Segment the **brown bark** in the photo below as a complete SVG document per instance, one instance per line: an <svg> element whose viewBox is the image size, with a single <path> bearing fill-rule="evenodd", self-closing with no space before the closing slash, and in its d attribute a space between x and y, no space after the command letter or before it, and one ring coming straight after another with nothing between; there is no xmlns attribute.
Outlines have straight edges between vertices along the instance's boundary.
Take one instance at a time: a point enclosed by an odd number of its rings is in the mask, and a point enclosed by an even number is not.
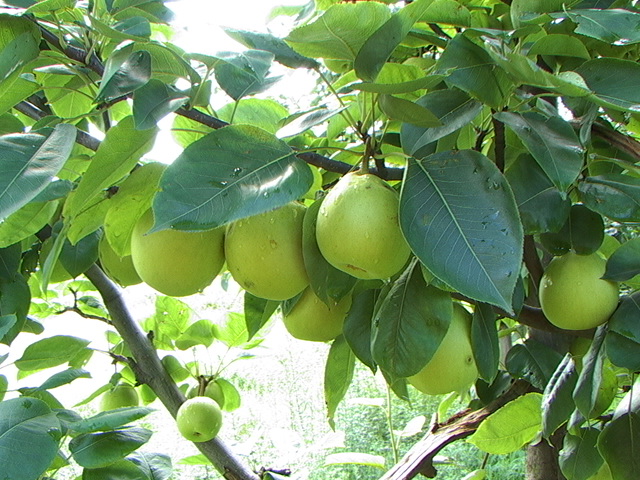
<svg viewBox="0 0 640 480"><path fill-rule="evenodd" d="M419 441L407 452L408 453L379 480L408 480L421 474L429 478L435 477L437 472L433 464L433 459L440 450L449 444L469 436L475 432L482 421L505 404L529 391L531 387L527 382L518 379L507 392L490 404L480 410L466 410L456 415L443 424L437 424Z"/></svg>

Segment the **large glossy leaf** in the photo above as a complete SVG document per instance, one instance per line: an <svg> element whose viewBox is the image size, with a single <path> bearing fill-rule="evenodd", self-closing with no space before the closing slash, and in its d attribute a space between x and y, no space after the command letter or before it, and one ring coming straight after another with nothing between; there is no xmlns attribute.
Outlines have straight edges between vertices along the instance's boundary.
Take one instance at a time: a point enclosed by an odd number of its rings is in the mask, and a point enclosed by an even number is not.
<svg viewBox="0 0 640 480"><path fill-rule="evenodd" d="M247 47L253 49L266 51L272 53L276 61L286 66L293 68L307 68L314 69L319 67L319 63L315 60L301 55L296 52L282 39L266 33L253 32L224 27L224 31L231 37Z"/></svg>
<svg viewBox="0 0 640 480"><path fill-rule="evenodd" d="M640 14L628 10L618 9L595 9L580 9L570 10L563 13L555 13L550 16L557 18L565 17L570 19L577 24L576 33L600 40L610 44L621 45L628 45L640 42L640 33L636 27L640 21Z"/></svg>
<svg viewBox="0 0 640 480"><path fill-rule="evenodd" d="M127 459L116 461L104 467L98 468L87 468L83 469L82 480L150 480L140 469L137 465Z"/></svg>
<svg viewBox="0 0 640 480"><path fill-rule="evenodd" d="M56 366L69 361L80 351L91 342L77 337L59 335L40 340L29 345L25 350L23 354L15 363L16 367L20 370L25 371L32 371Z"/></svg>
<svg viewBox="0 0 640 480"><path fill-rule="evenodd" d="M324 388L325 402L327 406L327 413L329 424L335 428L334 418L337 408L344 397L352 380L355 366L355 357L344 337L340 334L333 342L329 351L325 367L324 378Z"/></svg>
<svg viewBox="0 0 640 480"><path fill-rule="evenodd" d="M148 51L133 51L133 44L129 44L115 52L108 58L96 98L97 102L107 101L130 93L147 83L151 77L151 57Z"/></svg>
<svg viewBox="0 0 640 480"><path fill-rule="evenodd" d="M632 480L640 478L640 457L638 454L640 447L640 414L636 413L628 413L614 419L603 428L598 440L598 449L609 466L613 478L617 480Z"/></svg>
<svg viewBox="0 0 640 480"><path fill-rule="evenodd" d="M625 60L614 58L598 58L581 64L575 71L584 79L586 84L594 94L592 98L602 106L613 108L619 110L636 112L640 111L640 65L634 61Z"/></svg>
<svg viewBox="0 0 640 480"><path fill-rule="evenodd" d="M96 231L91 234L86 236L73 245L66 239L58 258L64 268L73 278L86 271L98 258L98 245L101 235L101 231Z"/></svg>
<svg viewBox="0 0 640 480"><path fill-rule="evenodd" d="M18 74L23 66L28 62L37 57L39 53L40 33L37 25L25 18L19 17L15 15L3 14L0 17L0 82L6 79L14 73Z"/></svg>
<svg viewBox="0 0 640 480"><path fill-rule="evenodd" d="M593 410L597 400L599 389L603 379L602 372L606 353L603 347L606 331L605 327L599 327L587 352L582 359L582 366L573 394L573 398L577 408L585 418L590 418L590 415Z"/></svg>
<svg viewBox="0 0 640 480"><path fill-rule="evenodd" d="M392 120L396 120L423 128L431 128L443 126L435 114L423 106L405 99L386 94L379 95L378 103L381 110L385 114Z"/></svg>
<svg viewBox="0 0 640 480"><path fill-rule="evenodd" d="M533 440L540 431L541 417L541 407L542 395L538 393L528 393L508 403L486 418L480 425L474 434L469 437L468 441L487 453L496 454L505 454L514 452Z"/></svg>
<svg viewBox="0 0 640 480"><path fill-rule="evenodd" d="M151 26L149 21L143 17L132 17L112 26L111 27L94 16L89 15L92 27L102 35L118 42L129 40L144 42L148 40L151 34Z"/></svg>
<svg viewBox="0 0 640 480"><path fill-rule="evenodd" d="M149 129L155 127L162 118L180 108L187 100L187 96L159 80L152 79L134 92L133 101L133 116L135 128L139 130Z"/></svg>
<svg viewBox="0 0 640 480"><path fill-rule="evenodd" d="M91 378L90 372L80 369L68 369L63 371L62 371L55 374L50 377L37 388L40 390L47 390L59 387L59 386L66 385L70 383L79 378Z"/></svg>
<svg viewBox="0 0 640 480"><path fill-rule="evenodd" d="M556 351L533 339L529 338L524 343L513 346L509 351L506 358L506 365L507 369L512 376L518 378L524 378L537 388L543 391L562 360L562 356Z"/></svg>
<svg viewBox="0 0 640 480"><path fill-rule="evenodd" d="M75 461L80 465L86 468L98 468L103 467L122 459L129 454L144 444L150 439L152 432L148 429L137 427L100 433L91 433L79 435L73 438L69 444L69 449Z"/></svg>
<svg viewBox="0 0 640 480"><path fill-rule="evenodd" d="M353 4L339 4L331 6L324 14L312 23L294 29L285 40L299 53L311 57L318 57L334 59L354 60L367 39L391 17L388 7L377 2L360 2Z"/></svg>
<svg viewBox="0 0 640 480"><path fill-rule="evenodd" d="M560 230L568 216L571 203L570 198L557 189L532 156L526 154L520 156L510 166L505 175L512 187L517 203L525 234L537 234L547 232L555 232Z"/></svg>
<svg viewBox="0 0 640 480"><path fill-rule="evenodd" d="M289 146L261 129L244 125L226 127L212 132L189 146L167 169L160 182L161 191L156 195L153 206L156 220L155 230L171 227L186 230L207 230L238 219L261 213L281 206L302 196L312 184L313 176L308 166L301 160L295 157Z"/></svg>
<svg viewBox="0 0 640 480"><path fill-rule="evenodd" d="M44 402L35 398L21 397L0 402L0 461L3 478L14 480L32 480L40 477L49 466L57 454L59 442L62 435L59 421L56 416Z"/></svg>
<svg viewBox="0 0 640 480"><path fill-rule="evenodd" d="M386 372L394 377L408 377L418 373L430 360L438 348L448 329L452 314L452 303L449 294L434 287L427 286L417 262L413 262L393 285L380 304L373 321L371 349L374 361Z"/></svg>
<svg viewBox="0 0 640 480"><path fill-rule="evenodd" d="M244 316L249 340L268 322L279 305L279 302L271 300L264 299L257 297L246 291L245 290L244 299Z"/></svg>
<svg viewBox="0 0 640 480"><path fill-rule="evenodd" d="M619 221L640 221L640 179L622 174L612 173L587 178L578 185L581 199L587 207L603 215Z"/></svg>
<svg viewBox="0 0 640 480"><path fill-rule="evenodd" d="M31 301L31 295L29 286L23 276L18 274L14 271L11 272L11 278L4 278L0 279L0 314L4 321L0 323L4 323L6 328L1 329L5 332L0 337L0 342L9 345L23 329L27 319ZM0 254L0 260L7 258ZM6 323L11 323L8 327Z"/></svg>
<svg viewBox="0 0 640 480"><path fill-rule="evenodd" d="M406 153L419 157L422 148L458 130L467 125L480 113L482 106L478 101L471 99L463 90L454 89L435 90L420 98L416 103L432 112L439 120L442 125L431 128L423 128L409 124L403 124L401 132L401 139L403 148Z"/></svg>
<svg viewBox="0 0 640 480"><path fill-rule="evenodd" d="M91 417L73 423L69 426L73 431L79 434L93 433L96 432L113 430L145 417L154 411L153 409L144 407L129 407L101 412Z"/></svg>
<svg viewBox="0 0 640 480"><path fill-rule="evenodd" d="M366 40L356 55L354 62L355 73L360 78L366 81L373 82L394 50L405 38L413 26L424 14L433 0L415 0L394 14L370 36Z"/></svg>
<svg viewBox="0 0 640 480"><path fill-rule="evenodd" d="M569 210L569 215L561 229L557 232L547 233L540 234L540 241L545 248L555 255L561 255L572 249L577 253L583 255L588 255L595 252L601 246L604 236L604 222L600 215L581 204L573 204Z"/></svg>
<svg viewBox="0 0 640 480"><path fill-rule="evenodd" d="M475 361L480 377L490 384L495 378L498 372L500 356L498 334L496 320L496 315L491 306L483 303L478 303L474 311L471 326L471 342Z"/></svg>
<svg viewBox="0 0 640 480"><path fill-rule="evenodd" d="M559 117L545 117L536 113L519 114L508 112L503 112L495 115L496 119L506 124L515 132L549 178L558 189L564 192L570 187L577 178L582 168L584 159L584 149L570 124Z"/></svg>
<svg viewBox="0 0 640 480"><path fill-rule="evenodd" d="M168 480L171 476L173 471L171 458L167 455L158 453L136 452L126 458L128 460L137 466L146 476L150 480Z"/></svg>
<svg viewBox="0 0 640 480"><path fill-rule="evenodd" d="M587 480L595 474L603 463L603 459L597 449L597 442L600 432L597 428L591 427L578 430L577 435L573 433L567 433L564 440L562 449L558 459L560 468L565 477L569 480Z"/></svg>
<svg viewBox="0 0 640 480"><path fill-rule="evenodd" d="M415 254L435 276L468 297L498 306L508 311L512 310L511 302L520 269L523 240L523 234L513 193L505 178L488 158L475 151L441 152L420 160L411 160L406 171L400 199L400 222L404 235Z"/></svg>
<svg viewBox="0 0 640 480"><path fill-rule="evenodd" d="M612 363L635 372L640 371L640 292L636 292L631 295L624 297L621 303L608 322L608 331L605 340L607 354Z"/></svg>
<svg viewBox="0 0 640 480"><path fill-rule="evenodd" d="M284 106L272 99L246 98L236 102L232 102L218 109L217 114L218 118L229 123L240 124L248 124L262 129L275 134L280 127L280 122L290 114Z"/></svg>
<svg viewBox="0 0 640 480"><path fill-rule="evenodd" d="M495 66L491 58L487 52L463 34L457 34L448 44L437 63L437 70L433 73L440 73L448 76L446 82L465 91L482 102L494 108L501 108L512 89L513 85L503 70Z"/></svg>
<svg viewBox="0 0 640 480"><path fill-rule="evenodd" d="M333 305L351 292L356 282L356 278L342 271L337 269L328 262L321 253L316 238L316 221L322 202L322 198L310 206L305 213L303 224L303 236L302 243L304 264L309 277L310 285L317 297L328 305Z"/></svg>
<svg viewBox="0 0 640 480"><path fill-rule="evenodd" d="M36 133L4 135L0 137L0 155L2 159L2 168L0 172L0 221L4 219L21 208L47 187L68 159L75 141L76 129L70 124L61 124L56 126L48 137Z"/></svg>
<svg viewBox="0 0 640 480"><path fill-rule="evenodd" d="M640 273L640 238L634 238L624 243L612 253L607 262L605 273L601 278L619 282L629 280Z"/></svg>
<svg viewBox="0 0 640 480"><path fill-rule="evenodd" d="M86 205L104 189L109 187L129 173L144 154L152 148L157 129L151 129L140 131L135 129L133 117L126 117L109 130L93 158L88 169L82 177L76 189L70 197L65 206L65 214L72 218L80 213Z"/></svg>
<svg viewBox="0 0 640 480"><path fill-rule="evenodd" d="M136 222L151 206L153 198L158 189L160 178L167 165L159 163L148 163L137 169L119 185L118 193L109 200L109 207L104 220L105 234L113 250L120 256L130 255L130 241Z"/></svg>
<svg viewBox="0 0 640 480"><path fill-rule="evenodd" d="M259 93L267 89L280 78L278 77L267 77L274 57L272 53L256 50L250 50L242 53L233 53L229 52L217 54L220 61L215 68L215 78L222 89L231 97L235 100L239 100L243 97Z"/></svg>
<svg viewBox="0 0 640 480"><path fill-rule="evenodd" d="M343 327L343 334L351 349L359 360L366 365L375 373L377 366L372 356L371 349L371 339L373 315L376 299L376 291L371 289L360 292L354 295L351 307L345 319Z"/></svg>
<svg viewBox="0 0 640 480"><path fill-rule="evenodd" d="M0 249L16 243L36 233L48 223L58 208L58 201L51 202L33 202L29 203L10 215L2 222L0 222Z"/></svg>
<svg viewBox="0 0 640 480"><path fill-rule="evenodd" d="M543 435L547 438L553 434L562 424L568 420L575 407L575 403L572 396L578 377L574 361L570 354L567 354L560 363L547 384L543 393L542 410L542 429Z"/></svg>

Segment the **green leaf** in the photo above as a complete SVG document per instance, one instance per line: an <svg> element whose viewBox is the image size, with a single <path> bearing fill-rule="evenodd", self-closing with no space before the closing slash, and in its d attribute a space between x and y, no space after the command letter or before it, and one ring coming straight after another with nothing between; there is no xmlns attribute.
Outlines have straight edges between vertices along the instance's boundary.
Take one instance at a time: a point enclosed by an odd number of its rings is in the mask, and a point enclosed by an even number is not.
<svg viewBox="0 0 640 480"><path fill-rule="evenodd" d="M150 480L150 478L143 473L139 467L139 466L130 461L125 459L114 462L105 467L97 468L87 468L83 469L82 480Z"/></svg>
<svg viewBox="0 0 640 480"><path fill-rule="evenodd" d="M567 17L577 24L577 28L573 32L600 40L613 45L630 45L640 42L640 33L636 27L640 21L640 14L628 10L618 9L595 9L578 9L567 11L563 13L555 13L550 16L556 18Z"/></svg>
<svg viewBox="0 0 640 480"><path fill-rule="evenodd" d="M87 371L82 369L68 369L61 372L56 373L47 379L43 384L38 387L39 390L47 390L59 387L59 386L66 385L70 383L79 378L91 378L91 374Z"/></svg>
<svg viewBox="0 0 640 480"><path fill-rule="evenodd" d="M392 286L375 314L373 322L371 351L374 361L386 372L397 377L408 377L417 373L427 364L439 346L446 333L451 321L452 311L452 303L449 294L434 287L427 286L418 265L415 261Z"/></svg>
<svg viewBox="0 0 640 480"><path fill-rule="evenodd" d="M604 223L602 217L598 214L581 204L575 204L571 206L568 217L562 228L556 233L545 233L540 236L541 243L554 255L561 255L572 249L577 253L583 255L588 255L595 252L601 246L604 236Z"/></svg>
<svg viewBox="0 0 640 480"><path fill-rule="evenodd" d="M113 430L145 417L156 410L144 407L127 407L109 411L101 412L93 416L71 424L70 427L73 431L79 434L83 434ZM112 387L107 385L107 389Z"/></svg>
<svg viewBox="0 0 640 480"><path fill-rule="evenodd" d="M376 298L376 290L369 289L354 295L350 309L344 321L343 328L343 334L351 349L358 359L366 365L375 373L377 366L372 356L371 347L372 322Z"/></svg>
<svg viewBox="0 0 640 480"><path fill-rule="evenodd" d="M295 157L290 147L267 132L251 126L242 125L226 127L215 131L188 146L178 158L168 167L160 182L161 190L154 199L155 231L170 227L188 230L206 230L217 227L238 219L265 212L283 205L302 196L314 182L312 172L303 161Z"/></svg>
<svg viewBox="0 0 640 480"><path fill-rule="evenodd" d="M214 339L213 330L214 324L209 320L198 320L187 328L175 341L176 347L182 351L197 345L203 345L208 347L212 344Z"/></svg>
<svg viewBox="0 0 640 480"><path fill-rule="evenodd" d="M0 90L0 113L5 113L15 105L19 104L23 100L33 94L41 88L38 83L29 79L21 77L18 72L14 72L11 76L0 83L2 87Z"/></svg>
<svg viewBox="0 0 640 480"><path fill-rule="evenodd" d="M549 232L556 232L562 228L568 216L571 205L571 199L555 187L549 178L530 154L523 154L516 159L506 171L505 175L513 190L524 229L524 233L528 235Z"/></svg>
<svg viewBox="0 0 640 480"><path fill-rule="evenodd" d="M246 323L243 314L235 312L228 312L226 316L218 323L214 325L213 329L215 337L230 347L237 347L242 345L248 341L248 333Z"/></svg>
<svg viewBox="0 0 640 480"><path fill-rule="evenodd" d="M333 59L355 60L360 50L368 38L372 36L391 16L390 12L388 7L377 2L359 2L354 4L341 4L333 5L320 17L311 23L294 29L285 40L300 54L310 57L319 57Z"/></svg>
<svg viewBox="0 0 640 480"><path fill-rule="evenodd" d="M4 219L24 206L46 187L55 177L69 157L75 141L76 131L74 126L67 124L58 124L48 137L35 133L5 135L0 137L0 155L2 159L2 168L0 172L0 221Z"/></svg>
<svg viewBox="0 0 640 480"><path fill-rule="evenodd" d="M191 308L184 302L175 298L166 296L157 296L155 303L155 313L152 319L151 329L153 329L156 335L165 335L174 341L187 329L191 315Z"/></svg>
<svg viewBox="0 0 640 480"><path fill-rule="evenodd" d="M513 85L502 69L497 68L487 52L468 38L463 34L457 34L448 44L438 61L435 73L447 75L447 83L455 86L493 108L498 109L504 105L506 99L513 89Z"/></svg>
<svg viewBox="0 0 640 480"><path fill-rule="evenodd" d="M429 156L421 160L410 160L402 187L400 202L400 224L406 239L416 255L434 275L461 293L471 298L498 306L508 311L512 310L511 302L520 269L523 235L513 194L506 180L494 164L479 152L467 151L445 152Z"/></svg>
<svg viewBox="0 0 640 480"><path fill-rule="evenodd" d="M324 465L326 466L335 465L362 465L385 469L385 458L382 456L365 453L353 452L340 452L327 455Z"/></svg>
<svg viewBox="0 0 640 480"><path fill-rule="evenodd" d="M329 424L335 429L334 417L338 406L344 397L353 378L355 363L355 357L344 337L340 335L333 341L329 351L325 367L324 378L324 390L325 402L327 406L327 415Z"/></svg>
<svg viewBox="0 0 640 480"><path fill-rule="evenodd" d="M602 278L614 281L623 282L632 278L636 275L640 274L640 238L635 238L629 240L621 245L610 257L607 262L605 273Z"/></svg>
<svg viewBox="0 0 640 480"><path fill-rule="evenodd" d="M4 375L0 375L0 403L3 400L8 389L8 380L6 376Z"/></svg>
<svg viewBox="0 0 640 480"><path fill-rule="evenodd" d="M237 389L232 383L225 379L220 377L215 380L220 387L222 391L224 399L224 404L221 408L225 411L233 411L237 409L241 406L241 397L240 393Z"/></svg>
<svg viewBox="0 0 640 480"><path fill-rule="evenodd" d="M634 61L625 60L614 58L598 58L581 64L575 71L584 79L586 84L594 94L593 100L601 106L612 108L618 110L636 112L640 111L640 66Z"/></svg>
<svg viewBox="0 0 640 480"><path fill-rule="evenodd" d="M282 105L271 99L245 98L239 101L230 103L217 110L217 114L218 118L229 123L240 124L248 124L274 134L278 131L279 127L280 121L289 115L288 110Z"/></svg>
<svg viewBox="0 0 640 480"><path fill-rule="evenodd" d="M628 413L613 420L604 427L598 439L598 449L611 470L612 478L618 480L631 480L640 478L640 456L637 455L640 448L640 414L636 413Z"/></svg>
<svg viewBox="0 0 640 480"><path fill-rule="evenodd" d="M600 434L600 430L593 427L578 429L579 436L569 432L564 437L563 446L558 459L560 468L564 476L569 480L587 480L596 474L603 462L602 458L596 447L598 438Z"/></svg>
<svg viewBox="0 0 640 480"><path fill-rule="evenodd" d="M575 408L575 403L572 396L578 377L574 361L570 354L567 354L560 363L545 387L543 394L542 407L542 431L544 436L548 438L564 423L568 420Z"/></svg>
<svg viewBox="0 0 640 480"><path fill-rule="evenodd" d="M398 45L403 41L413 26L422 16L431 4L433 0L416 0L403 8L393 15L370 36L366 40L356 55L354 62L354 67L356 75L363 80L371 82L375 80L382 68Z"/></svg>
<svg viewBox="0 0 640 480"><path fill-rule="evenodd" d="M305 132L315 126L323 124L328 120L347 109L347 105L336 108L329 109L323 106L319 107L315 107L305 112L299 112L285 119L284 126L277 131L278 138L292 137Z"/></svg>
<svg viewBox="0 0 640 480"><path fill-rule="evenodd" d="M612 173L587 178L578 184L581 199L588 208L612 219L624 222L630 221L635 222L640 220L640 179L627 175Z"/></svg>
<svg viewBox="0 0 640 480"><path fill-rule="evenodd" d="M316 240L316 220L322 202L322 198L312 204L305 213L303 224L302 244L304 264L309 277L311 287L318 298L328 305L335 304L351 292L356 282L356 278L330 265L321 253Z"/></svg>
<svg viewBox="0 0 640 480"><path fill-rule="evenodd" d="M156 79L168 84L175 84L180 77L186 79L193 85L201 84L202 80L198 74L185 59L186 55L174 44L165 44L154 42L138 42L133 45L133 54L142 54L146 56L150 56L151 68L151 78Z"/></svg>
<svg viewBox="0 0 640 480"><path fill-rule="evenodd" d="M524 343L513 346L509 351L506 358L506 365L507 369L511 375L517 378L524 378L537 388L543 391L562 360L562 356L556 351L533 339L529 338Z"/></svg>
<svg viewBox="0 0 640 480"><path fill-rule="evenodd" d="M151 34L151 27L149 21L143 17L132 17L110 26L90 14L91 25L97 32L114 41L121 42L128 40L139 41L143 42L148 40Z"/></svg>
<svg viewBox="0 0 640 480"><path fill-rule="evenodd" d="M22 355L15 363L16 367L22 371L33 371L53 367L68 362L81 350L87 346L90 342L83 339L71 336L57 335L34 342L27 347Z"/></svg>
<svg viewBox="0 0 640 480"><path fill-rule="evenodd" d="M127 457L127 460L138 466L141 472L150 480L168 480L171 476L173 472L171 457L167 455L158 453L138 452L134 452L133 454Z"/></svg>
<svg viewBox="0 0 640 480"><path fill-rule="evenodd" d="M495 378L498 372L500 356L498 334L496 320L496 315L491 306L483 303L478 303L474 311L471 326L471 343L475 361L480 377L484 379L487 383L491 383Z"/></svg>
<svg viewBox="0 0 640 480"><path fill-rule="evenodd" d="M146 51L133 52L133 44L129 44L114 52L107 60L99 90L96 95L96 102L105 102L128 94L147 83L151 77L151 55Z"/></svg>
<svg viewBox="0 0 640 480"><path fill-rule="evenodd" d="M147 83L136 90L133 96L133 117L136 130L145 130L155 127L162 118L180 108L187 100L187 96L159 80L151 79Z"/></svg>
<svg viewBox="0 0 640 480"><path fill-rule="evenodd" d="M25 64L36 58L39 54L40 32L36 24L25 18L20 17L16 15L0 14L0 82L15 74L19 74Z"/></svg>
<svg viewBox="0 0 640 480"><path fill-rule="evenodd" d="M228 35L250 49L261 50L269 52L273 54L276 61L290 68L304 68L315 69L319 67L319 63L313 59L301 55L297 53L282 39L266 33L253 32L229 28L222 28Z"/></svg>
<svg viewBox="0 0 640 480"><path fill-rule="evenodd" d="M73 438L69 444L69 449L75 461L81 466L87 468L101 468L122 459L127 455L146 443L150 438L153 432L144 428L135 427L123 430L118 430L101 433L93 433L81 434Z"/></svg>
<svg viewBox="0 0 640 480"><path fill-rule="evenodd" d="M56 416L46 404L40 400L28 397L21 397L0 402L0 463L3 467L2 477L13 480L32 480L40 477L49 466L57 454L62 433L59 421ZM15 448L22 445L24 448Z"/></svg>
<svg viewBox="0 0 640 480"><path fill-rule="evenodd" d="M75 277L86 271L91 265L95 263L98 258L98 245L101 235L101 231L97 231L83 238L74 246L66 239L59 256L59 260L66 271L73 277Z"/></svg>
<svg viewBox="0 0 640 480"><path fill-rule="evenodd" d="M76 2L73 0L40 0L35 4L29 7L26 11L26 13L37 14L43 14L53 12L58 10L67 9L72 9L75 5Z"/></svg>
<svg viewBox="0 0 640 480"><path fill-rule="evenodd" d="M435 114L430 111L426 108L408 100L385 94L381 94L378 99L378 103L380 108L389 118L414 125L418 127L427 128L440 127L442 124Z"/></svg>
<svg viewBox="0 0 640 480"><path fill-rule="evenodd" d="M472 99L463 91L453 88L431 92L417 100L417 104L429 110L438 118L442 126L426 129L409 124L403 124L401 131L401 138L403 150L413 156L420 157L424 147L431 144L469 124L482 111L482 104Z"/></svg>
<svg viewBox="0 0 640 480"><path fill-rule="evenodd" d="M573 36L561 34L548 34L536 41L529 50L528 55L545 55L568 56L589 60L592 58L583 42ZM571 16L577 11L573 10L570 14Z"/></svg>
<svg viewBox="0 0 640 480"><path fill-rule="evenodd" d="M559 117L551 117L547 118L537 113L529 113L519 114L508 112L502 112L493 116L499 121L503 122L513 130L553 183L561 191L567 191L580 174L584 160L584 149L570 124Z"/></svg>
<svg viewBox="0 0 640 480"><path fill-rule="evenodd" d="M244 317L248 334L248 340L250 340L269 320L281 302L259 298L246 291L245 290L244 299Z"/></svg>
<svg viewBox="0 0 640 480"><path fill-rule="evenodd" d="M23 276L14 274L11 279L0 279L0 314L5 321L11 324L8 330L0 339L2 343L9 345L24 328L27 321L27 314L29 310L31 302L31 294L29 286ZM0 259L5 260L1 254Z"/></svg>
<svg viewBox="0 0 640 480"><path fill-rule="evenodd" d="M453 25L465 27L471 26L472 18L470 11L462 4L454 0L433 0L429 5L425 13L421 16L420 21L427 23L433 23Z"/></svg>
<svg viewBox="0 0 640 480"><path fill-rule="evenodd" d="M605 340L607 354L612 363L620 367L627 368L631 371L635 372L640 371L640 292L636 292L631 295L624 297L621 303L608 322L608 331Z"/></svg>
<svg viewBox="0 0 640 480"><path fill-rule="evenodd" d="M0 248L4 248L8 246L16 243L40 231L51 219L58 207L58 201L51 202L32 202L27 204L7 217L4 221L0 223Z"/></svg>
<svg viewBox="0 0 640 480"><path fill-rule="evenodd" d="M216 80L222 89L231 97L235 100L264 91L279 79L279 77L267 77L274 57L272 53L256 50L250 50L241 53L225 52L217 54L220 61L215 68L215 76Z"/></svg>
<svg viewBox="0 0 640 480"><path fill-rule="evenodd" d="M167 372L174 382L178 383L184 381L191 376L189 370L184 366L182 362L172 355L166 355L160 360L163 366ZM202 320L201 322L209 322L209 335L211 335L211 323L207 320Z"/></svg>
<svg viewBox="0 0 640 480"><path fill-rule="evenodd" d="M541 407L542 395L538 393L528 393L508 403L486 418L480 425L474 434L469 437L468 441L483 451L492 454L506 454L514 452L535 439L541 429Z"/></svg>
<svg viewBox="0 0 640 480"><path fill-rule="evenodd" d="M606 351L603 347L606 331L605 327L599 327L587 352L582 359L582 367L573 393L573 397L576 406L580 413L586 418L590 418L596 404L598 396L598 392L603 379L602 375L603 363L606 357Z"/></svg>
<svg viewBox="0 0 640 480"><path fill-rule="evenodd" d="M137 221L151 206L153 198L158 190L160 178L166 168L164 164L155 162L146 164L135 170L119 185L118 193L109 200L109 208L105 216L104 222L105 234L109 243L115 252L120 256L131 255L130 242L133 230Z"/></svg>
<svg viewBox="0 0 640 480"><path fill-rule="evenodd" d="M144 154L151 150L158 129L151 129L140 131L135 129L133 117L126 117L109 130L93 158L88 169L82 177L76 189L70 197L65 206L65 214L71 218L78 215L88 203L104 189L108 188L129 173Z"/></svg>

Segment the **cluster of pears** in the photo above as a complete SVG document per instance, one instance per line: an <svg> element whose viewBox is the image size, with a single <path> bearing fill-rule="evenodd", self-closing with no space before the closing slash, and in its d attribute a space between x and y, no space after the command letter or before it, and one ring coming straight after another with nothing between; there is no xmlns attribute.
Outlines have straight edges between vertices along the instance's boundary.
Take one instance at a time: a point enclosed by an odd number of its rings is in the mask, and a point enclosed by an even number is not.
<svg viewBox="0 0 640 480"><path fill-rule="evenodd" d="M202 384L192 388L187 393L187 398L179 408L176 417L177 427L182 436L188 440L195 442L206 442L216 437L219 432L222 425L222 413L221 409L224 404L224 393L222 389L215 379L209 378Z"/></svg>

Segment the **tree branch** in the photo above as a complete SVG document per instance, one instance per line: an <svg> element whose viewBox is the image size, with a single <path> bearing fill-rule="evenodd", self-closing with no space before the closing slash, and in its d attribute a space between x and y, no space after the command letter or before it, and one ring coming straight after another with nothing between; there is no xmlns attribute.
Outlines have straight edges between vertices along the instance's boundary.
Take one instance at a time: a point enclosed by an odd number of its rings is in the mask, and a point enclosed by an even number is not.
<svg viewBox="0 0 640 480"><path fill-rule="evenodd" d="M91 281L100 294L110 314L112 323L131 351L140 372L144 372L144 378L140 380L148 384L174 418L180 406L186 399L177 387L164 368L155 350L147 336L140 328L129 311L127 306L122 297L120 289L110 280L98 266L94 264L85 273L86 277ZM198 448L213 464L226 480L259 480L258 476L239 460L220 438L215 438L208 442L194 443Z"/></svg>
<svg viewBox="0 0 640 480"><path fill-rule="evenodd" d="M475 432L482 421L507 403L530 391L532 387L529 383L523 380L518 380L502 395L484 408L477 410L466 410L457 414L446 422L442 424L437 424L419 441L408 451L402 459L379 480L410 480L419 474L432 478L436 476L436 470L433 464L433 460L437 453L449 444L471 435Z"/></svg>

